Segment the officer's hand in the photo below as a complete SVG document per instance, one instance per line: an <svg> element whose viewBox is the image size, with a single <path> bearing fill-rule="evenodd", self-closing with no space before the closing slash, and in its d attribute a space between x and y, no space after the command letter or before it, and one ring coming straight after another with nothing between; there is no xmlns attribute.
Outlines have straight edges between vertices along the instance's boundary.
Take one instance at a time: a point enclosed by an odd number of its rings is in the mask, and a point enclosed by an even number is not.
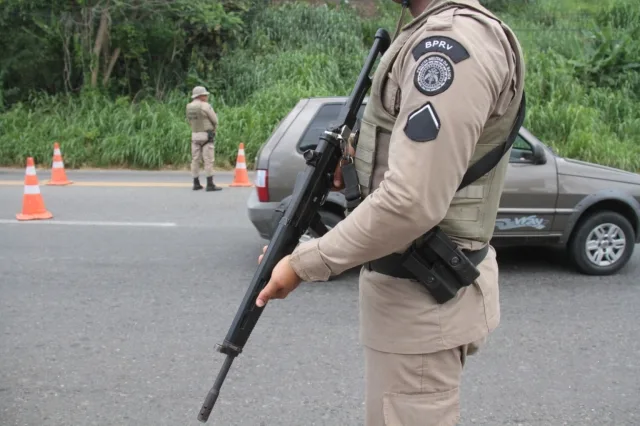
<svg viewBox="0 0 640 426"><path fill-rule="evenodd" d="M339 191L343 189L344 187L344 183L342 175L341 165L343 164L341 159L341 161L334 172L334 179L332 191ZM349 144L348 147L348 151L351 156L355 156L355 151L353 147Z"/></svg>
<svg viewBox="0 0 640 426"><path fill-rule="evenodd" d="M262 253L264 253L260 255L258 260L258 264L260 264L268 247L269 246L263 246L263 248Z"/></svg>
<svg viewBox="0 0 640 426"><path fill-rule="evenodd" d="M302 281L291 267L289 262L290 256L285 256L274 268L271 275L271 279L257 297L256 304L259 308L265 306L268 301L272 299L282 299L286 298L288 294L297 288ZM266 252L267 246L263 246L263 254L259 256L259 264L262 260L265 252Z"/></svg>

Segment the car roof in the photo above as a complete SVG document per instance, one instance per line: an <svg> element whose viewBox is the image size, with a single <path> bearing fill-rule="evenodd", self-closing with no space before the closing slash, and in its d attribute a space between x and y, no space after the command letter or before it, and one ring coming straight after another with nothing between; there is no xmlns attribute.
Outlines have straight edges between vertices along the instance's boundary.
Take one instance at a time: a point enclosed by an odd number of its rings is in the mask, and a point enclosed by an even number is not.
<svg viewBox="0 0 640 426"><path fill-rule="evenodd" d="M322 103L323 102L336 102L334 101L342 102L346 101L347 97L345 96L333 96L329 97L311 97L307 98L309 101Z"/></svg>
<svg viewBox="0 0 640 426"><path fill-rule="evenodd" d="M349 98L346 96L332 96L330 97L315 97L303 98L305 99L312 105L328 103L344 103ZM364 102L368 101L368 97L365 97Z"/></svg>
<svg viewBox="0 0 640 426"><path fill-rule="evenodd" d="M344 103L349 98L346 96L333 96L329 97L311 97L301 99L308 101L308 106L316 106L328 103ZM530 140L532 139L541 143L542 143L539 139L534 136L530 131L521 125L520 132L526 138ZM368 96L364 98L363 103L366 103L369 98Z"/></svg>

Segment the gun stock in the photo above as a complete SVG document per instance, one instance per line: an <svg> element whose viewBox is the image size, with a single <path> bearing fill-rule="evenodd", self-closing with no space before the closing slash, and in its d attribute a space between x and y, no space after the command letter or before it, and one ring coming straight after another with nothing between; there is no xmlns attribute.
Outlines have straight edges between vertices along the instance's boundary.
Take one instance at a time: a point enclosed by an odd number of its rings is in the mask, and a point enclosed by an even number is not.
<svg viewBox="0 0 640 426"><path fill-rule="evenodd" d="M385 52L390 44L390 37L384 29L379 29L376 33L374 41L357 81L347 101L341 110L334 126L330 126L320 138L317 147L304 153L306 166L297 179L290 203L286 208L237 312L222 344L218 344L217 351L227 356L212 387L205 399L198 416L198 420L204 423L208 420L233 361L242 351L264 308L257 307L255 302L258 295L268 282L273 269L280 260L294 250L302 234L310 227L320 234L326 233L326 227L322 224L318 211L332 187L333 174L342 157L343 144L350 134L356 122L358 111L371 84L370 74L377 57Z"/></svg>

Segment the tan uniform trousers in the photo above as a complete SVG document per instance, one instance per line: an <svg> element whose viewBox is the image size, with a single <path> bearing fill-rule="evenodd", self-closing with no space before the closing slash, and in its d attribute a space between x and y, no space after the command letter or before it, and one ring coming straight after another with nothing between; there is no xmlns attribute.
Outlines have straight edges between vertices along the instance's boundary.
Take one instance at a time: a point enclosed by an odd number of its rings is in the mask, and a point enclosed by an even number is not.
<svg viewBox="0 0 640 426"><path fill-rule="evenodd" d="M205 174L207 178L213 176L213 170L215 155L214 142L206 143L206 141L192 141L192 159L191 166L192 178L198 178L200 170L200 162L204 163Z"/></svg>
<svg viewBox="0 0 640 426"><path fill-rule="evenodd" d="M497 267L494 248L491 248L484 262L479 265L481 276L477 282L459 293L458 302L447 307L434 305L421 296L422 288L417 284L410 284L404 280L384 276L362 268L360 275L361 334L363 338L365 365L365 426L446 426L457 425L460 419L460 389L463 370L467 357L475 354L486 341L488 330L496 326L499 315L497 308Z"/></svg>
<svg viewBox="0 0 640 426"><path fill-rule="evenodd" d="M460 382L466 357L476 352L483 340L476 343L462 346L449 350L427 354L398 354L383 352L364 346L365 356L366 404L365 417L365 426L451 426L457 424L460 418Z"/></svg>

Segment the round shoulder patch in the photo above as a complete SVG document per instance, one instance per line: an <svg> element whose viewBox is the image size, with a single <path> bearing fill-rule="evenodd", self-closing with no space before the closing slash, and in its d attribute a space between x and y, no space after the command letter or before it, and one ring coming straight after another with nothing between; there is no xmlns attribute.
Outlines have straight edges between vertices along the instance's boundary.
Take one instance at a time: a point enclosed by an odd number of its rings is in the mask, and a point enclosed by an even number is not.
<svg viewBox="0 0 640 426"><path fill-rule="evenodd" d="M417 69L414 76L414 83L417 89L422 93L429 96L433 96L441 93L448 89L452 83L454 75L452 64L445 58L437 55L433 55L422 60Z"/></svg>

